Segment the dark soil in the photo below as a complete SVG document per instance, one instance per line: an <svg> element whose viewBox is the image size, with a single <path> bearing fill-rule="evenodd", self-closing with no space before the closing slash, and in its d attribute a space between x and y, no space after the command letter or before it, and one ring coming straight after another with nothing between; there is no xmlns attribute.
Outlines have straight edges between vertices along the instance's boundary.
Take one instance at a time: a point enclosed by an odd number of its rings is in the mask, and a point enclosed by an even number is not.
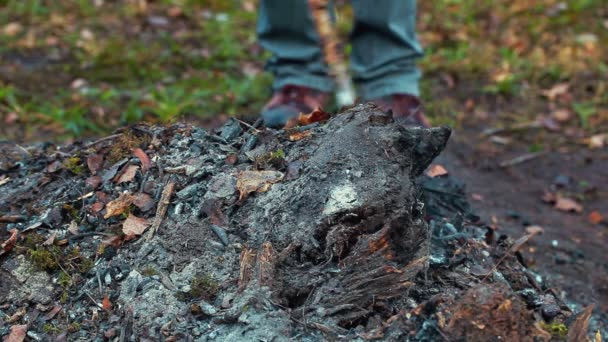
<svg viewBox="0 0 608 342"><path fill-rule="evenodd" d="M8 335L11 325L28 323L28 336L35 340L199 340L203 341L300 340L401 340L424 341L457 340L561 340L565 331L586 335L587 324L579 323L562 292L526 267L520 251L530 247L525 242L544 239L532 233L516 240L508 237L494 220L481 221L469 206L463 184L452 176L418 177L445 146L450 129L403 128L374 107L361 105L333 117L326 123L289 131L255 130L232 119L214 133L188 125L125 128L115 136L92 143L63 146L42 145L23 148L7 144L1 177L10 177L0 194L0 216L16 221L2 224L0 241L6 240L10 229L18 229L19 237L16 248L2 256L1 271L11 276L13 286L0 304L0 336ZM168 211L155 235L150 227L143 236L126 234L128 220L150 225L167 204ZM164 203L162 194L175 186L175 193ZM599 321L594 317L590 326L595 329ZM450 153L447 160L457 162Z"/></svg>

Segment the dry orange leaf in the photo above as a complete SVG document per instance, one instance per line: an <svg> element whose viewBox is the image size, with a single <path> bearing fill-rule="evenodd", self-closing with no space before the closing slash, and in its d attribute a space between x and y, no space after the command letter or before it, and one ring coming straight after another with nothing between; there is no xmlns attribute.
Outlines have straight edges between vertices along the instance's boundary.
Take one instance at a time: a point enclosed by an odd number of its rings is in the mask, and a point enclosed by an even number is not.
<svg viewBox="0 0 608 342"><path fill-rule="evenodd" d="M593 211L589 213L588 217L588 221L593 224L600 224L603 220L603 216L597 211Z"/></svg>
<svg viewBox="0 0 608 342"><path fill-rule="evenodd" d="M447 169L441 165L439 164L432 164L427 170L426 175L432 178L447 175L448 173Z"/></svg>
<svg viewBox="0 0 608 342"><path fill-rule="evenodd" d="M297 118L292 118L286 123L285 128L291 128L297 126L302 126L310 124L317 122L328 120L330 118L330 114L326 112L320 108L318 108L307 114L302 113L301 112Z"/></svg>
<svg viewBox="0 0 608 342"><path fill-rule="evenodd" d="M151 166L151 162L149 158L145 152L141 149L140 148L136 148L134 149L133 150L133 154L140 160L141 164L142 172L144 173L148 170L149 170Z"/></svg>
<svg viewBox="0 0 608 342"><path fill-rule="evenodd" d="M119 215L125 212L133 202L133 196L127 193L123 193L116 199L110 202L106 206L107 211L103 218L105 219L109 218L113 216Z"/></svg>
<svg viewBox="0 0 608 342"><path fill-rule="evenodd" d="M139 166L135 165L128 165L120 175L115 178L116 183L118 184L132 181L135 177L136 174L139 169Z"/></svg>
<svg viewBox="0 0 608 342"><path fill-rule="evenodd" d="M309 129L308 131L300 132L296 132L289 135L288 138L291 141L298 141L304 138L308 137L312 135L312 133Z"/></svg>
<svg viewBox="0 0 608 342"><path fill-rule="evenodd" d="M558 197L556 201L554 207L559 210L569 212L574 212L579 213L583 211L583 209L582 205L578 203L574 200L569 198L562 197Z"/></svg>
<svg viewBox="0 0 608 342"><path fill-rule="evenodd" d="M236 186L240 193L239 200L246 198L251 192L264 192L268 190L271 184L279 182L283 177L283 172L264 170L262 171L242 171L237 176L237 182Z"/></svg>
<svg viewBox="0 0 608 342"><path fill-rule="evenodd" d="M134 235L136 236L140 235L150 226L151 222L147 219L136 216L130 213L127 219L123 223L122 229L124 234L128 236Z"/></svg>
<svg viewBox="0 0 608 342"><path fill-rule="evenodd" d="M541 91L542 95L543 95L551 100L553 100L559 96L567 93L569 89L569 84L567 83L558 83L549 89Z"/></svg>
<svg viewBox="0 0 608 342"><path fill-rule="evenodd" d="M5 242L0 245L0 256L11 251L16 244L18 234L18 230L17 229L13 229L10 231L11 235Z"/></svg>
<svg viewBox="0 0 608 342"><path fill-rule="evenodd" d="M108 311L110 311L112 306L110 301L108 295L105 295L102 301L102 306L103 310Z"/></svg>

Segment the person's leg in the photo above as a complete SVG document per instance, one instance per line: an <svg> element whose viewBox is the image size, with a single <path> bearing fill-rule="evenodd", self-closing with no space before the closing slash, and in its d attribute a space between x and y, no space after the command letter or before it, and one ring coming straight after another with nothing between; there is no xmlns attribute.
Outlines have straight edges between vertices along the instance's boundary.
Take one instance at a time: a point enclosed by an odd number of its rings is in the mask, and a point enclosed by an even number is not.
<svg viewBox="0 0 608 342"><path fill-rule="evenodd" d="M355 16L355 21L351 39L352 45L351 65L354 75L354 81L359 87L360 95L363 100L370 100L396 94L407 94L415 96L419 96L418 82L421 74L415 63L424 54L415 33L416 0L383 0L379 1L359 0L352 0Z"/></svg>
<svg viewBox="0 0 608 342"><path fill-rule="evenodd" d="M272 53L272 57L267 61L266 70L274 74L274 89L278 90L288 85L302 86L329 93L333 88L333 80L328 76L326 66L323 59L318 36L313 24L308 5L306 0L260 0L257 29L258 39L261 46Z"/></svg>

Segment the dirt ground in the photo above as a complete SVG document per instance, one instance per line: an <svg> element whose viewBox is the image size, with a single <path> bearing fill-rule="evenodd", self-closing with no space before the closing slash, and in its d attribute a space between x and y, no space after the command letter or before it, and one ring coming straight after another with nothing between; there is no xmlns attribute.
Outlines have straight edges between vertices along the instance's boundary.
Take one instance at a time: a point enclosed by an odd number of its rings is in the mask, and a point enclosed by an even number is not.
<svg viewBox="0 0 608 342"><path fill-rule="evenodd" d="M591 211L608 212L607 190L608 170L607 166L608 153L604 150L577 149L572 151L550 152L525 162L507 167L500 167L499 163L527 153L522 147L513 147L506 149L489 148L479 137L480 129L469 127L455 132L446 150L436 161L446 167L453 176L460 178L466 183L468 195L472 204L483 221L493 224L498 233L505 233L516 238L524 234L526 225L538 225L544 229L544 233L533 240L523 254L528 264L552 286L563 290L562 296L567 300L583 306L593 303L599 306L598 311L605 313L608 309L608 256L605 252L607 242L605 218L602 224L592 224L587 217ZM562 212L541 199L547 191L575 194L584 199L582 213Z"/></svg>

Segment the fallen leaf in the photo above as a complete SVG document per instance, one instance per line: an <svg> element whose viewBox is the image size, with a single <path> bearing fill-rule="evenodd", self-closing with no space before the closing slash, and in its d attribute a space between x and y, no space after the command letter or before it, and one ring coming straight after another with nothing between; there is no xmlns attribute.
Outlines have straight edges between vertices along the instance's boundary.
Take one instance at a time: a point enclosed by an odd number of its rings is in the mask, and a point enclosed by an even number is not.
<svg viewBox="0 0 608 342"><path fill-rule="evenodd" d="M24 341L27 332L28 326L29 325L14 325L11 327L10 334L4 340L4 342L20 342Z"/></svg>
<svg viewBox="0 0 608 342"><path fill-rule="evenodd" d="M559 210L567 212L572 212L581 213L583 209L582 205L581 205L574 200L569 198L562 197L558 197L556 201L554 207Z"/></svg>
<svg viewBox="0 0 608 342"><path fill-rule="evenodd" d="M140 160L141 164L141 168L143 173L147 172L147 170L149 170L151 166L151 162L149 158L145 152L140 148L136 148L134 149L133 150L133 154Z"/></svg>
<svg viewBox="0 0 608 342"><path fill-rule="evenodd" d="M93 175L96 175L98 171L102 168L104 159L102 155L96 154L92 154L87 157L87 165L90 171Z"/></svg>
<svg viewBox="0 0 608 342"><path fill-rule="evenodd" d="M544 229L540 226L536 225L532 225L525 228L526 232L526 233L530 234L534 234L534 235L543 233L544 231Z"/></svg>
<svg viewBox="0 0 608 342"><path fill-rule="evenodd" d="M569 121L572 117L572 112L566 109L559 109L552 112L551 113L551 117L556 121L562 123Z"/></svg>
<svg viewBox="0 0 608 342"><path fill-rule="evenodd" d="M288 139L291 141L298 141L304 138L308 137L312 135L312 133L309 129L308 131L300 132L295 132L291 134L289 134Z"/></svg>
<svg viewBox="0 0 608 342"><path fill-rule="evenodd" d="M0 179L0 186L7 184L10 180L11 178L6 176L2 176Z"/></svg>
<svg viewBox="0 0 608 342"><path fill-rule="evenodd" d="M150 226L151 222L147 219L138 217L130 213L127 219L123 222L122 229L123 233L128 236L139 236Z"/></svg>
<svg viewBox="0 0 608 342"><path fill-rule="evenodd" d="M155 202L153 198L149 195L145 193L138 193L134 195L134 197L133 204L138 207L141 211L145 212L153 208L155 204Z"/></svg>
<svg viewBox="0 0 608 342"><path fill-rule="evenodd" d="M20 23L16 22L11 22L3 27L2 31L4 35L11 37L12 37L18 34L23 30L23 26Z"/></svg>
<svg viewBox="0 0 608 342"><path fill-rule="evenodd" d="M478 201L483 201L484 199L485 198L481 195L476 193L472 193L471 196L472 199Z"/></svg>
<svg viewBox="0 0 608 342"><path fill-rule="evenodd" d="M125 183L126 182L130 182L135 178L136 174L139 169L139 166L135 165L127 165L119 175L114 179L117 184Z"/></svg>
<svg viewBox="0 0 608 342"><path fill-rule="evenodd" d="M116 199L110 202L106 205L107 211L104 216L104 220L113 216L119 215L125 212L133 202L133 196L127 193L123 193Z"/></svg>
<svg viewBox="0 0 608 342"><path fill-rule="evenodd" d="M545 191L542 197L541 196L542 201L546 203L553 204L557 201L557 197L555 193L547 191Z"/></svg>
<svg viewBox="0 0 608 342"><path fill-rule="evenodd" d="M90 187L92 189L96 189L102 182L102 178L99 176L94 176L87 178L85 181L85 185Z"/></svg>
<svg viewBox="0 0 608 342"><path fill-rule="evenodd" d="M595 342L602 342L602 336L600 331L599 328L596 332L595 337Z"/></svg>
<svg viewBox="0 0 608 342"><path fill-rule="evenodd" d="M53 319L56 315L58 313L62 310L62 306L60 305L55 305L52 310L49 311L43 318L44 321L47 321Z"/></svg>
<svg viewBox="0 0 608 342"><path fill-rule="evenodd" d="M588 217L588 221L593 224L600 224L603 220L603 216L597 211L593 211L589 213Z"/></svg>
<svg viewBox="0 0 608 342"><path fill-rule="evenodd" d="M110 311L112 306L110 301L108 295L105 295L102 301L102 309L106 311Z"/></svg>
<svg viewBox="0 0 608 342"><path fill-rule="evenodd" d="M592 304L587 307L580 313L578 315L575 321L569 326L567 338L567 342L573 342L588 341L587 336L589 321L595 304Z"/></svg>
<svg viewBox="0 0 608 342"><path fill-rule="evenodd" d="M567 93L569 89L569 84L567 83L558 83L549 89L541 91L542 96L543 95L552 101L559 96Z"/></svg>
<svg viewBox="0 0 608 342"><path fill-rule="evenodd" d="M9 252L13 249L16 244L18 234L18 230L16 229L12 229L11 231L10 229L11 236L4 242L0 245L0 256Z"/></svg>
<svg viewBox="0 0 608 342"><path fill-rule="evenodd" d="M302 126L310 124L317 122L328 120L330 118L330 114L324 111L320 108L318 108L307 114L301 113L295 118L290 119L286 124L284 128L291 128L297 126Z"/></svg>
<svg viewBox="0 0 608 342"><path fill-rule="evenodd" d="M608 134L597 134L588 138L587 142L589 147L589 148L594 149L601 148L605 146L606 142L608 139Z"/></svg>
<svg viewBox="0 0 608 342"><path fill-rule="evenodd" d="M97 202L96 202L92 205L91 206L90 210L96 213L100 212L104 208L105 204L103 202L99 201Z"/></svg>
<svg viewBox="0 0 608 342"><path fill-rule="evenodd" d="M20 320L24 317L27 312L27 307L20 307L14 314L10 316L6 322L11 323L11 324Z"/></svg>
<svg viewBox="0 0 608 342"><path fill-rule="evenodd" d="M60 161L56 160L47 165L46 170L46 172L50 173L54 173L63 168L63 164Z"/></svg>
<svg viewBox="0 0 608 342"><path fill-rule="evenodd" d="M53 231L47 239L41 244L45 246L49 246L53 245L57 234L57 231Z"/></svg>
<svg viewBox="0 0 608 342"><path fill-rule="evenodd" d="M121 236L115 235L117 236L111 236L106 238L101 241L101 245L99 246L106 245L111 246L115 248L119 248L123 241L123 240Z"/></svg>
<svg viewBox="0 0 608 342"><path fill-rule="evenodd" d="M265 171L242 171L237 176L237 182L236 186L240 193L239 200L246 198L250 192L263 192L267 191L272 183L279 182L283 177L283 173L276 171L263 170Z"/></svg>
<svg viewBox="0 0 608 342"><path fill-rule="evenodd" d="M73 220L72 220L69 225L68 227L68 231L72 234L74 235L78 235L79 231L77 222Z"/></svg>
<svg viewBox="0 0 608 342"><path fill-rule="evenodd" d="M430 165L426 172L426 175L432 178L443 176L448 174L448 172L446 168L439 164L434 164Z"/></svg>

